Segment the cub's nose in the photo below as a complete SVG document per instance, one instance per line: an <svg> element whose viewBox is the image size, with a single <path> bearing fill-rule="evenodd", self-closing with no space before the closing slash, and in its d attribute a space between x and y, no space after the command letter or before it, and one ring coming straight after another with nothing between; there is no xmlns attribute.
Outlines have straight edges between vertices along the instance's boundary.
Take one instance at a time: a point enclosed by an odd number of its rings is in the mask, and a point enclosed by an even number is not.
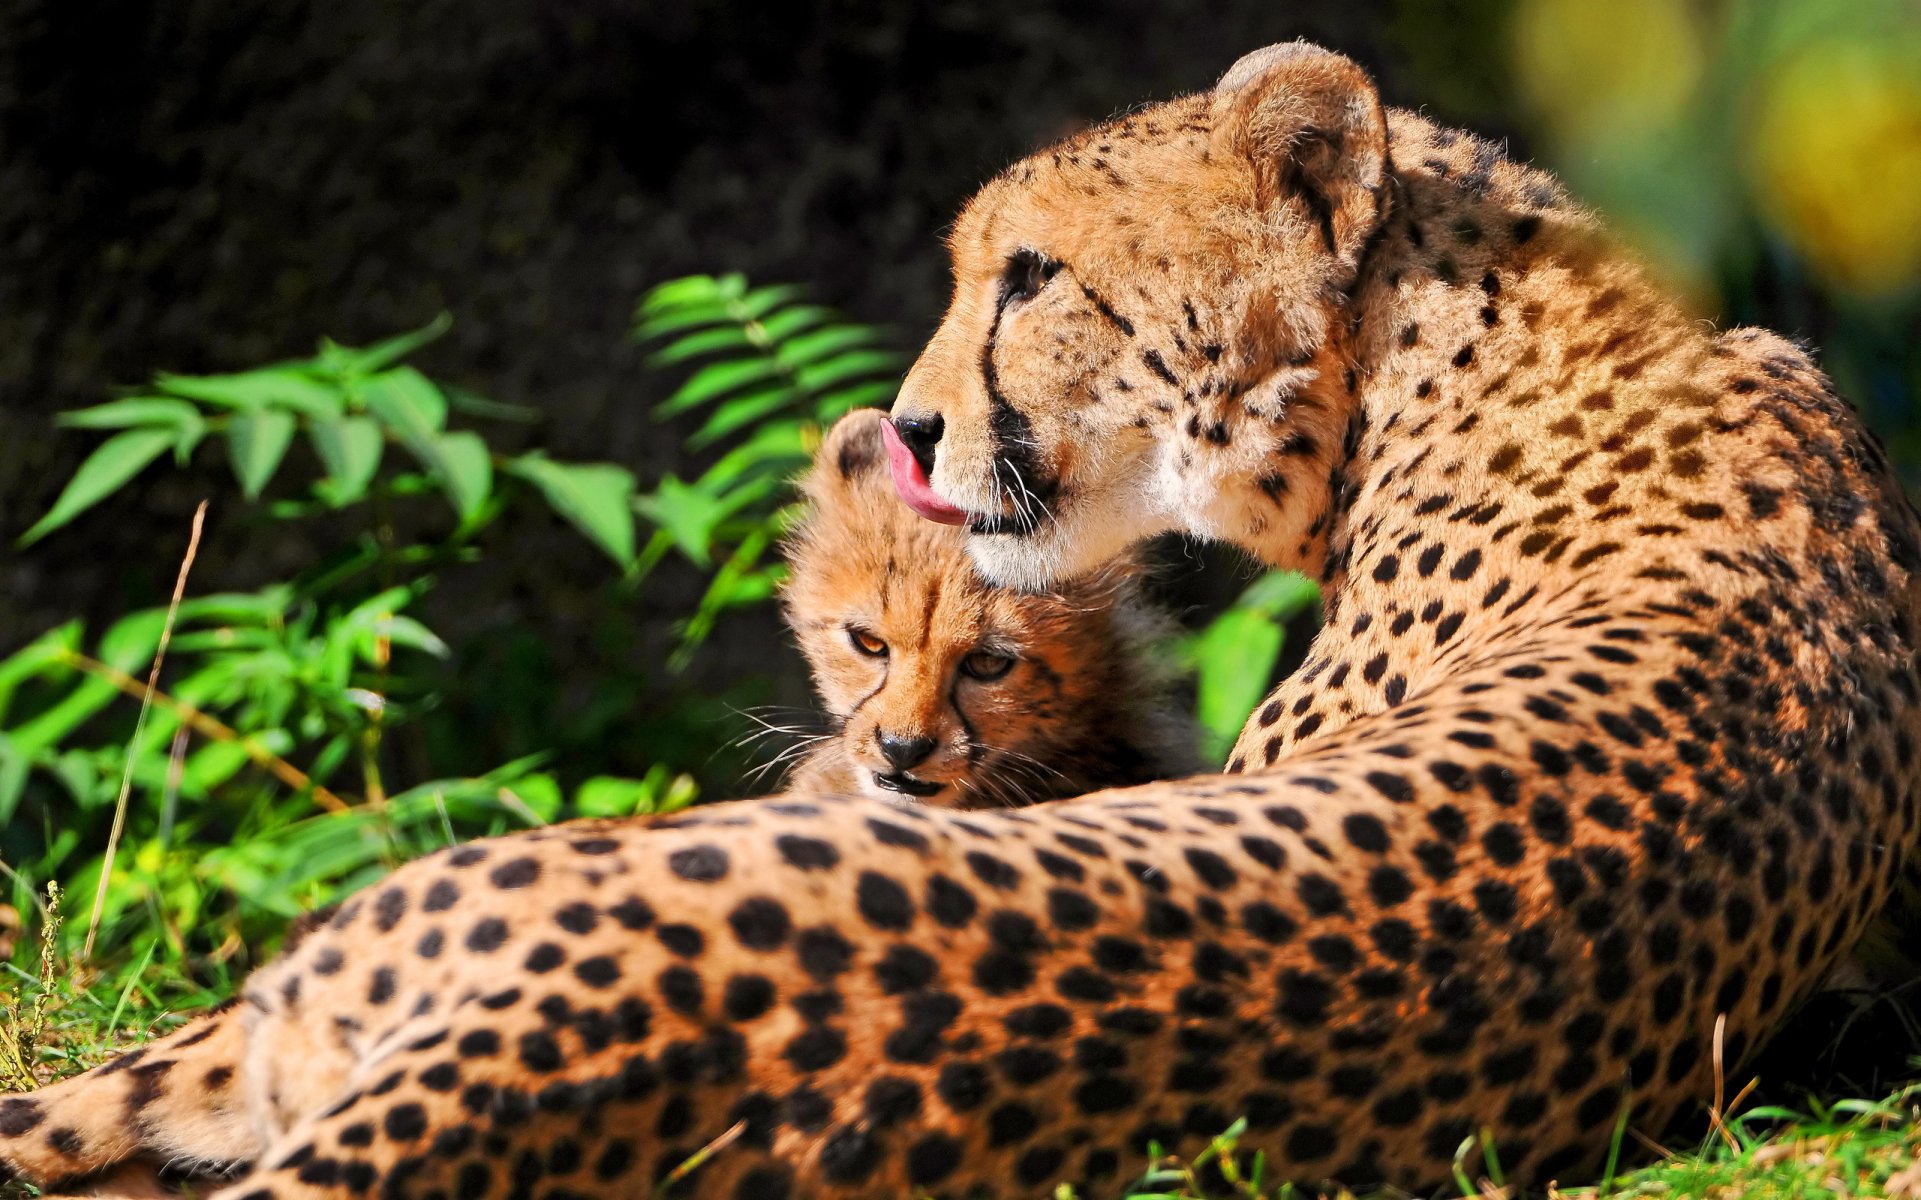
<svg viewBox="0 0 1921 1200"><path fill-rule="evenodd" d="M881 731L876 737L882 755L896 772L905 772L925 761L935 749L937 742L935 738L926 736L902 737Z"/></svg>
<svg viewBox="0 0 1921 1200"><path fill-rule="evenodd" d="M931 477L935 464L935 449L944 431L944 418L937 413L925 416L904 415L892 418L896 431L919 465L924 477Z"/></svg>

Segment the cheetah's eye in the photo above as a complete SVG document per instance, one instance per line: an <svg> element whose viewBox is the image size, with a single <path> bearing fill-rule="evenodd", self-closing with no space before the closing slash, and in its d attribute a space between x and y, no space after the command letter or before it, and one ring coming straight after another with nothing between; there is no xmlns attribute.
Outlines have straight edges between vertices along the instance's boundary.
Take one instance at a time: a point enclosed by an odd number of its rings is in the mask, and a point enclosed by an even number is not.
<svg viewBox="0 0 1921 1200"><path fill-rule="evenodd" d="M1000 305L1004 309L1014 304L1024 302L1036 296L1059 270L1060 264L1047 259L1036 251L1023 248L1012 255L1008 261L1003 278Z"/></svg>
<svg viewBox="0 0 1921 1200"><path fill-rule="evenodd" d="M1011 656L984 650L971 653L961 662L961 671L972 679L989 682L1000 679L1010 671L1016 660Z"/></svg>
<svg viewBox="0 0 1921 1200"><path fill-rule="evenodd" d="M850 627L848 633L850 642L857 651L863 655L871 657L886 657L889 648L885 641L862 629Z"/></svg>

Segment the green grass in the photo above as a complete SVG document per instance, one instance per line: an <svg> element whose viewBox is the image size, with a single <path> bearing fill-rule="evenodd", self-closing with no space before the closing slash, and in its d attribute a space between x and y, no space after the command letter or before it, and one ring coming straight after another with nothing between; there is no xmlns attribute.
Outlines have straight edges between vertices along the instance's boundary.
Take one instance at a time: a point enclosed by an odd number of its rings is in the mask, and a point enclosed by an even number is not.
<svg viewBox="0 0 1921 1200"><path fill-rule="evenodd" d="M1667 1151L1651 1164L1582 1185L1556 1185L1530 1195L1552 1200L1680 1200L1840 1200L1857 1197L1921 1197L1921 1085L1880 1101L1842 1100L1804 1112L1758 1105L1723 1123L1703 1144L1684 1151ZM1127 1195L1127 1200L1189 1200L1226 1195L1242 1200L1349 1200L1347 1191L1334 1194L1265 1182L1258 1158L1244 1173L1234 1169L1237 1130L1231 1130L1190 1161L1163 1156ZM1483 1154L1476 1140L1464 1144L1455 1169L1455 1194L1474 1200L1519 1200L1523 1194L1503 1184L1498 1164ZM1632 1139L1618 1135L1614 1148L1623 1162L1631 1156ZM1223 1168L1228 1191L1220 1191L1221 1176L1210 1173L1209 1166ZM1054 1200L1076 1200L1073 1193L1063 1187ZM1389 1200L1391 1192L1361 1200ZM1211 1177L1215 1191L1202 1186Z"/></svg>
<svg viewBox="0 0 1921 1200"><path fill-rule="evenodd" d="M61 969L48 980L10 964L0 964L0 1093L22 1091L85 1071L126 1049L175 1030L201 1010L222 1001L239 981L226 978L207 986L160 969L143 959L116 971L98 973Z"/></svg>

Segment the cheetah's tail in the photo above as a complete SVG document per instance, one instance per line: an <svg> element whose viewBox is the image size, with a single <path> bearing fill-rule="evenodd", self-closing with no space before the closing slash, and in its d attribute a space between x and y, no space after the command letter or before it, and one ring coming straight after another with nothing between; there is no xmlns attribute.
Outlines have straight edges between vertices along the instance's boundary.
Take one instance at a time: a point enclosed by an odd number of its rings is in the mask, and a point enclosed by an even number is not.
<svg viewBox="0 0 1921 1200"><path fill-rule="evenodd" d="M13 1175L53 1188L133 1160L194 1173L213 1172L252 1160L260 1150L237 1083L245 1037L240 1011L230 1005L86 1073L27 1094L0 1099L0 1182Z"/></svg>

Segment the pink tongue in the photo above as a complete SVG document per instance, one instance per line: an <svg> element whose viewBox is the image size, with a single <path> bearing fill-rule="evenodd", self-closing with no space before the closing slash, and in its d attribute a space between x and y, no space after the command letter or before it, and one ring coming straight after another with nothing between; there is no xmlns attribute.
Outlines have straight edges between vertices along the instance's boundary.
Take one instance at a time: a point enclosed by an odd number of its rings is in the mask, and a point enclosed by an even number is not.
<svg viewBox="0 0 1921 1200"><path fill-rule="evenodd" d="M921 517L944 524L959 525L967 522L968 512L945 501L933 491L918 461L900 438L891 421L882 421L882 432L887 451L891 476L898 495L903 502Z"/></svg>

